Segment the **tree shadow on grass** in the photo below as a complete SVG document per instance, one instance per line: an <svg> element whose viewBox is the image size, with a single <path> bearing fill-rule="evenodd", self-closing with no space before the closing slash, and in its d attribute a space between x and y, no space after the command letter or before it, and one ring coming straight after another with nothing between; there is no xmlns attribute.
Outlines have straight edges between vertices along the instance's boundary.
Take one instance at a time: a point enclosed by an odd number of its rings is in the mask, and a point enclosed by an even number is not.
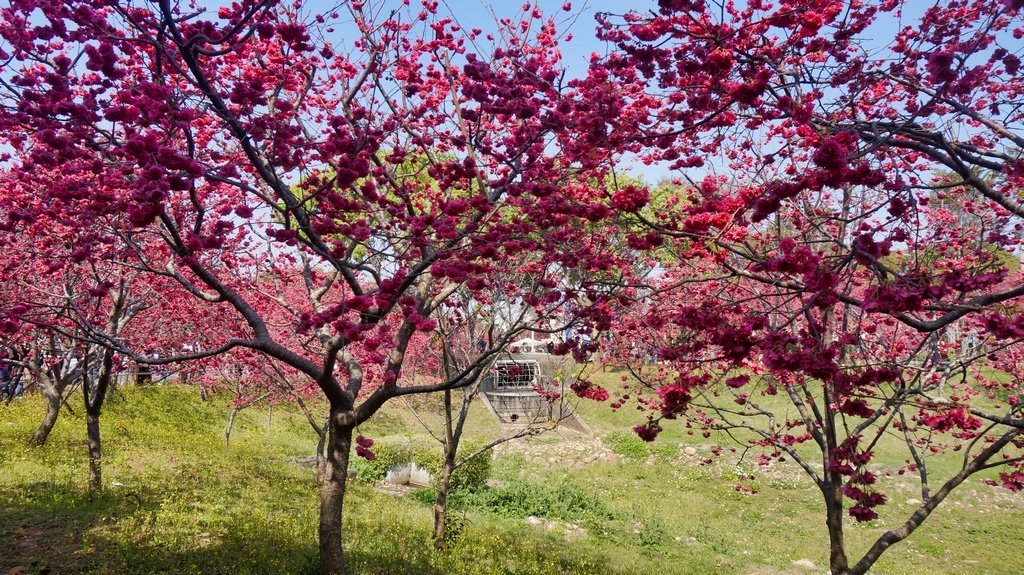
<svg viewBox="0 0 1024 575"><path fill-rule="evenodd" d="M559 533L540 531L521 525L496 525L485 523L464 532L442 552L435 551L430 536L429 523L397 517L373 519L371 514L356 514L346 522L347 539L346 556L354 572L360 575L445 575L449 573L475 574L532 575L582 574L591 575L624 575L610 566L608 559L576 541L568 540Z"/></svg>
<svg viewBox="0 0 1024 575"><path fill-rule="evenodd" d="M269 518L258 513L224 513L221 523L205 528L182 513L175 515L162 508L159 494L139 494L123 488L110 488L101 496L91 497L77 485L51 482L41 482L0 489L0 575L139 574L273 575L282 574L311 575L317 572L317 547L313 525L302 525L309 520L282 513ZM347 522L346 556L357 575L422 575L459 573L553 574L564 573L613 574L602 557L593 557L557 536L532 536L490 529L462 539L450 550L439 554L431 548L427 526L384 516L373 519L356 513ZM197 501L197 505L215 504Z"/></svg>
<svg viewBox="0 0 1024 575"><path fill-rule="evenodd" d="M74 565L79 561L74 555L82 546L84 533L102 522L113 519L127 507L123 499L107 495L91 498L64 485L46 481L0 489L0 539L3 551L0 555L0 573L15 572L36 573L60 573L70 566L75 573Z"/></svg>
<svg viewBox="0 0 1024 575"><path fill-rule="evenodd" d="M187 533L183 530L156 526L159 502L130 491L110 489L98 497L91 497L85 492L70 485L41 482L0 490L0 575L9 573L62 575L80 573L100 574L189 573L236 575L255 574L314 573L316 569L316 542L300 542L275 530L272 525L249 519L242 520L224 533Z"/></svg>

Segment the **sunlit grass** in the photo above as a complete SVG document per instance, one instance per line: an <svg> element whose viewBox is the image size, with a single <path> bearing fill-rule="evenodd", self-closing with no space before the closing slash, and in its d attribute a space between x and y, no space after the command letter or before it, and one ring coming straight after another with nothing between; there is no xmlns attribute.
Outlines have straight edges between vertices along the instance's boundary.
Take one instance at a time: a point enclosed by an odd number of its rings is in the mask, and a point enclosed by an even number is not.
<svg viewBox="0 0 1024 575"><path fill-rule="evenodd" d="M93 499L87 495L82 410L63 414L46 447L24 446L43 413L40 398L27 398L0 409L0 574L21 565L36 573L51 569L58 573L315 573L317 494L313 470L300 462L314 453L316 438L302 415L288 409L257 406L241 412L229 447L222 436L229 406L226 397L203 402L192 388L152 387L129 389L115 396L103 416L105 495ZM826 571L827 544L820 499L813 485L796 468L779 468L741 480L750 469L736 467L737 454L700 466L713 440L670 427L654 446L639 445L627 434L639 415L591 404L582 407L588 422L622 456L574 470L558 466L540 469L511 454L494 462L495 495L466 498L456 512L465 527L451 549L439 554L430 546L431 514L423 498L394 498L365 485L351 484L346 501L346 553L359 574L463 573L468 574L799 573L793 562L804 558ZM909 540L891 549L874 572L885 574L1019 574L1019 543L1024 537L1024 501L974 481L958 492ZM851 549L856 552L911 511L912 485L896 485L879 521L848 527ZM423 435L401 405L392 405L360 433ZM551 528L526 525L524 513L540 513L537 503L550 509ZM492 420L474 422L469 435L482 439L497 431ZM695 457L684 453L688 445L700 449ZM758 493L735 490L738 483Z"/></svg>

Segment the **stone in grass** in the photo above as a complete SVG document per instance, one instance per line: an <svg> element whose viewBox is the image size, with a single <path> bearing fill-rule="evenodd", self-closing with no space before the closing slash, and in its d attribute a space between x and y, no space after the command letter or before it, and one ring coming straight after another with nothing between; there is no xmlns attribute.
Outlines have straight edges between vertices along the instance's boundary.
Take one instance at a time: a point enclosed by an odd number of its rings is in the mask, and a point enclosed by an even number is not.
<svg viewBox="0 0 1024 575"><path fill-rule="evenodd" d="M809 570L816 570L817 566L811 561L807 559L800 559L792 562L793 566Z"/></svg>
<svg viewBox="0 0 1024 575"><path fill-rule="evenodd" d="M571 539L580 538L586 535L586 529L578 525L570 523L566 523L563 525L564 535L567 539Z"/></svg>
<svg viewBox="0 0 1024 575"><path fill-rule="evenodd" d="M551 531L560 526L566 539L571 539L580 538L586 535L586 529L578 525L571 523L562 523L548 519L534 516L529 516L524 519L526 524L535 527L543 528L547 530Z"/></svg>

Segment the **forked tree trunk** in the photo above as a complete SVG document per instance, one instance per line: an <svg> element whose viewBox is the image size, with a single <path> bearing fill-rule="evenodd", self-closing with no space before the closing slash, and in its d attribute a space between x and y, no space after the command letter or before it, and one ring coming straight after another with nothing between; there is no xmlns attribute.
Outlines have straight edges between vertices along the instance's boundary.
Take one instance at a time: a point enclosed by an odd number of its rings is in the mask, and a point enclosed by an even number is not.
<svg viewBox="0 0 1024 575"><path fill-rule="evenodd" d="M44 385L45 386L39 386L47 400L47 412L36 431L28 442L30 446L41 446L45 444L49 435L57 422L63 402L62 394Z"/></svg>
<svg viewBox="0 0 1024 575"><path fill-rule="evenodd" d="M98 374L93 380L86 371L83 375L83 397L86 414L88 456L89 456L89 493L94 496L102 493L102 461L100 417L107 393L110 387L113 363L113 352L109 350L103 350L101 357L101 363Z"/></svg>
<svg viewBox="0 0 1024 575"><path fill-rule="evenodd" d="M342 515L352 439L353 427L343 417L343 412L331 411L329 423L327 446L324 462L321 489L319 532L320 570L321 575L349 575L345 562L342 545L343 528L342 523Z"/></svg>

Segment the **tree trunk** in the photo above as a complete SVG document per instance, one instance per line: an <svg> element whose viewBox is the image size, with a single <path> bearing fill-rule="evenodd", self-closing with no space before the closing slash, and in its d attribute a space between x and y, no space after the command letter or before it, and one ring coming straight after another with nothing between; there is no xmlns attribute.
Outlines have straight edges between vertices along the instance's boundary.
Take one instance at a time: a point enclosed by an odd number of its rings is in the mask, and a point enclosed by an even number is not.
<svg viewBox="0 0 1024 575"><path fill-rule="evenodd" d="M332 411L329 422L327 449L324 465L321 493L319 532L320 568L321 575L347 575L348 571L345 564L342 545L343 528L342 523L343 506L353 432L353 426L344 416L344 412Z"/></svg>
<svg viewBox="0 0 1024 575"><path fill-rule="evenodd" d="M235 419L241 408L234 406L231 410L226 426L224 434L225 440L225 445L228 446L230 445L230 437L232 432Z"/></svg>
<svg viewBox="0 0 1024 575"><path fill-rule="evenodd" d="M40 386L47 400L47 412L33 436L28 442L30 446L43 446L55 425L59 415L63 402L62 397L60 393L53 393L44 386Z"/></svg>
<svg viewBox="0 0 1024 575"><path fill-rule="evenodd" d="M102 490L101 438L100 431L100 419L98 413L92 413L90 409L86 414L87 437L87 441L89 461L89 494L95 496L100 494Z"/></svg>
<svg viewBox="0 0 1024 575"><path fill-rule="evenodd" d="M83 397L86 416L89 464L89 491L92 496L98 495L102 490L102 474L100 418L106 395L110 387L113 364L113 352L108 349L102 352L98 373L93 379L87 370L83 372Z"/></svg>
<svg viewBox="0 0 1024 575"><path fill-rule="evenodd" d="M326 460L325 447L329 433L328 429L329 423L321 430L317 429L318 439L315 456L315 465L318 485L322 485L326 471Z"/></svg>
<svg viewBox="0 0 1024 575"><path fill-rule="evenodd" d="M450 486L451 478L455 468L455 462L464 419L467 411L465 403L460 414L460 423L457 430L453 425L453 420L451 390L446 389L444 393L445 426L444 461L440 476L437 483L437 495L434 506L434 531L433 536L435 548L442 551L446 546L447 513L447 497ZM451 378L446 368L446 377ZM446 347L446 358L448 356Z"/></svg>
<svg viewBox="0 0 1024 575"><path fill-rule="evenodd" d="M832 575L846 575L848 571L848 561L846 553L843 526L843 515L844 509L842 495L839 485L835 485L833 481L826 481L822 489L825 498L826 508L826 521L830 546L830 566Z"/></svg>
<svg viewBox="0 0 1024 575"><path fill-rule="evenodd" d="M437 484L437 494L435 503L433 507L434 525L433 537L435 548L442 551L446 545L447 511L447 497L449 490L452 474L454 470L454 462L447 458L441 472Z"/></svg>

